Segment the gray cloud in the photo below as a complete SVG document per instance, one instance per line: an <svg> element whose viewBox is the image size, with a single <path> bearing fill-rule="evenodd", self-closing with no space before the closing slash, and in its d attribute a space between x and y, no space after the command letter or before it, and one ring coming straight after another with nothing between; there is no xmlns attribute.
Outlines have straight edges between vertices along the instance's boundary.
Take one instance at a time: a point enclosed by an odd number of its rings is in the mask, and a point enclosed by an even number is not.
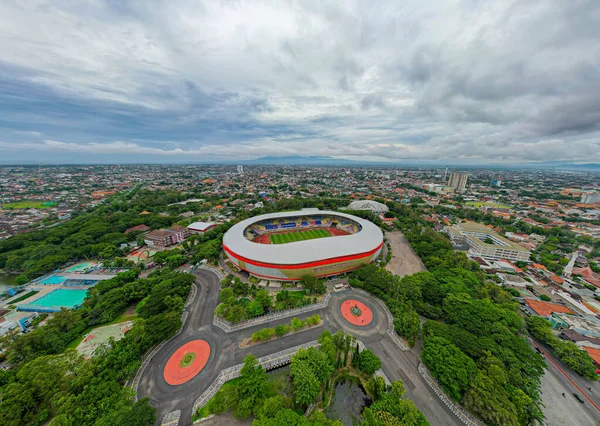
<svg viewBox="0 0 600 426"><path fill-rule="evenodd" d="M600 29L600 4L594 0L513 0L498 2L424 0L416 3L378 1L373 3L332 1L238 2L160 1L149 3L130 1L66 2L57 4L11 1L0 4L0 123L3 158L18 159L24 149L41 159L87 153L127 158L134 155L167 156L175 161L207 157L223 158L289 154L452 161L600 161Z"/></svg>

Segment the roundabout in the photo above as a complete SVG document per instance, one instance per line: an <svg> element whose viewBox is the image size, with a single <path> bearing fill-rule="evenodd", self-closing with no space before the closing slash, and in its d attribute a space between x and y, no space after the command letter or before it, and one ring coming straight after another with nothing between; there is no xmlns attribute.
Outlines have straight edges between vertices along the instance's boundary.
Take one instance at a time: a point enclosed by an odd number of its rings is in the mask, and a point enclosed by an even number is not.
<svg viewBox="0 0 600 426"><path fill-rule="evenodd" d="M364 303L360 301L354 299L350 299L343 302L340 308L342 315L345 320L353 325L361 327L369 325L373 320L373 311Z"/></svg>
<svg viewBox="0 0 600 426"><path fill-rule="evenodd" d="M164 380L170 385L180 385L187 382L193 378L203 369L207 362L210 355L210 345L204 340L193 340L178 348L171 356L166 363L163 373Z"/></svg>
<svg viewBox="0 0 600 426"><path fill-rule="evenodd" d="M311 329L301 333L292 333L252 348L240 348L237 343L251 337L253 333L263 328L287 324L294 315L301 319L319 313L324 323L324 328L334 334L339 331L352 334L382 359L382 368L392 381L403 378L415 402L432 423L447 426L460 426L461 424L444 404L431 404L439 399L423 379L417 370L418 358L412 351L398 350L398 344L389 336L390 316L383 301L359 289L349 288L341 292L334 292L325 306L298 314L292 314L286 317L267 317L261 322L229 331L223 329L214 323L214 312L219 303L220 279L214 272L203 269L195 270L197 292L187 308L188 313L180 332L167 341L155 352L150 355L146 368L142 367L131 385L139 398L148 397L152 406L156 408L157 420L156 425L183 426L191 425L194 406L199 398L213 387L219 388L221 373L243 363L246 355L251 353L258 358L277 353L283 348L289 348L317 340L323 332L322 328ZM170 421L169 415L175 415L178 420Z"/></svg>

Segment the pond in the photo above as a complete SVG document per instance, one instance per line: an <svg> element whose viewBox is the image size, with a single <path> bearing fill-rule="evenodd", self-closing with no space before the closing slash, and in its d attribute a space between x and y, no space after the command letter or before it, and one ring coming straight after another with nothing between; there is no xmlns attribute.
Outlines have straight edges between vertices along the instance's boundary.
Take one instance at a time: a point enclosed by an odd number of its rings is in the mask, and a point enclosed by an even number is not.
<svg viewBox="0 0 600 426"><path fill-rule="evenodd" d="M272 387L275 392L287 396L292 395L293 392L292 383L290 376L290 366L286 365L275 369L269 370L267 374Z"/></svg>
<svg viewBox="0 0 600 426"><path fill-rule="evenodd" d="M0 293L1 293L5 290L13 286L16 278L16 275L11 275L1 272L0 273Z"/></svg>
<svg viewBox="0 0 600 426"><path fill-rule="evenodd" d="M349 426L356 424L362 420L361 414L364 408L371 404L371 400L366 394L363 388L359 385L350 380L343 379L336 384L332 403L325 411L326 416L331 419L339 419L344 425Z"/></svg>

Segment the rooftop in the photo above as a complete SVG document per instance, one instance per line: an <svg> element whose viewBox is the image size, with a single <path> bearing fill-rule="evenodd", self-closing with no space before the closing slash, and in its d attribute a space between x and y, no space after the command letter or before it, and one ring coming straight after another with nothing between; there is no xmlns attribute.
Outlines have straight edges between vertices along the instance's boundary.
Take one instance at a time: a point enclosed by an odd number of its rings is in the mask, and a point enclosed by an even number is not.
<svg viewBox="0 0 600 426"><path fill-rule="evenodd" d="M223 239L223 245L235 253L250 260L259 261L283 265L293 265L344 256L350 256L371 251L380 247L383 242L383 235L379 227L367 220L340 212L314 210L316 211L301 211L283 212L261 215L241 221L228 230ZM298 241L280 245L258 244L250 241L244 237L244 230L254 223L268 219L287 218L312 215L324 216L328 215L341 217L352 220L361 226L361 231L350 235L318 239Z"/></svg>
<svg viewBox="0 0 600 426"><path fill-rule="evenodd" d="M541 301L536 299L525 299L525 303L534 311L539 315L543 317L547 317L551 316L554 312L558 313L562 313L573 314L574 312L565 306L559 304Z"/></svg>

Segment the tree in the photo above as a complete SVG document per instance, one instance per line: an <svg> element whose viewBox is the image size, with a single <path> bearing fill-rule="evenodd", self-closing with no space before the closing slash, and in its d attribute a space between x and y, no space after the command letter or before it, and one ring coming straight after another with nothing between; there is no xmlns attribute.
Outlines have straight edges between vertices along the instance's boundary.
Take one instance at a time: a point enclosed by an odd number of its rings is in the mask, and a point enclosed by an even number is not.
<svg viewBox="0 0 600 426"><path fill-rule="evenodd" d="M466 392L462 401L465 407L488 423L494 425L500 426L504 425L509 426L515 426L519 425L516 408L504 391L504 386L507 384L506 375L502 369L495 365L489 367L487 374L479 371Z"/></svg>
<svg viewBox="0 0 600 426"><path fill-rule="evenodd" d="M301 276L300 283L304 289L310 293L308 294L321 294L325 293L326 289L324 284L318 279L312 276L308 275Z"/></svg>
<svg viewBox="0 0 600 426"><path fill-rule="evenodd" d="M396 315L396 319L394 322L394 328L397 333L402 336L406 337L411 345L413 345L419 333L420 329L420 319L417 313L413 310L404 309Z"/></svg>
<svg viewBox="0 0 600 426"><path fill-rule="evenodd" d="M247 309L248 316L252 318L252 317L256 317L262 315L264 312L264 310L261 304L261 303L256 300L254 300L248 304Z"/></svg>
<svg viewBox="0 0 600 426"><path fill-rule="evenodd" d="M264 309L262 310L267 310L273 306L272 301L271 295L270 294L267 290L263 289L259 289L256 293L254 300Z"/></svg>
<svg viewBox="0 0 600 426"><path fill-rule="evenodd" d="M238 387L239 391L239 400L235 412L237 416L244 418L250 416L259 405L264 398L266 389L268 384L268 379L266 373L254 355L248 354L244 359L244 364L240 372L240 378Z"/></svg>
<svg viewBox="0 0 600 426"><path fill-rule="evenodd" d="M293 361L290 369L290 373L292 377L295 391L296 401L300 406L308 406L315 400L319 393L320 385L319 381L307 361L300 360L296 361Z"/></svg>
<svg viewBox="0 0 600 426"><path fill-rule="evenodd" d="M220 301L226 305L230 305L234 303L236 299L234 294L233 289L232 289L228 287L221 290L219 295Z"/></svg>
<svg viewBox="0 0 600 426"><path fill-rule="evenodd" d="M360 370L368 374L372 374L381 368L381 362L380 358L375 355L370 349L365 349L353 358L353 365L357 367Z"/></svg>
<svg viewBox="0 0 600 426"><path fill-rule="evenodd" d="M438 337L427 337L424 343L424 347L421 358L431 372L439 381L443 389L454 399L458 401L467 389L470 381L475 376L477 369L474 361L466 355L457 347L444 338Z"/></svg>

